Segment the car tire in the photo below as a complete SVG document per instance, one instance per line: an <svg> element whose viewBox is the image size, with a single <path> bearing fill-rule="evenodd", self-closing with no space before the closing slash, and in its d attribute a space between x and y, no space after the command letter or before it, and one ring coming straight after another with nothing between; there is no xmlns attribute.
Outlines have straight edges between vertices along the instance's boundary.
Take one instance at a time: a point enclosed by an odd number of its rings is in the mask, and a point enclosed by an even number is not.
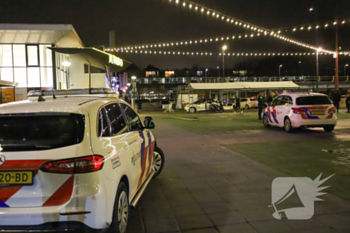
<svg viewBox="0 0 350 233"><path fill-rule="evenodd" d="M246 111L247 110L249 109L249 105L247 103L245 106Z"/></svg>
<svg viewBox="0 0 350 233"><path fill-rule="evenodd" d="M129 201L128 190L127 186L124 182L120 182L119 186L118 187L117 193L114 205L113 216L112 223L109 229L109 232L122 233L126 233L128 224L129 212L130 208L129 207Z"/></svg>
<svg viewBox="0 0 350 233"><path fill-rule="evenodd" d="M153 156L153 160L152 167L155 172L155 175L154 173L153 178L156 178L161 172L164 166L164 162L165 162L164 158L164 154L162 150L158 147L155 147L154 149Z"/></svg>
<svg viewBox="0 0 350 233"><path fill-rule="evenodd" d="M267 128L272 126L269 124L269 122L268 118L266 114L263 115L263 121L262 119L264 127L268 127Z"/></svg>
<svg viewBox="0 0 350 233"><path fill-rule="evenodd" d="M326 133L327 132L332 132L334 130L335 126L336 125L328 125L323 127Z"/></svg>
<svg viewBox="0 0 350 233"><path fill-rule="evenodd" d="M189 113L196 113L196 109L193 107L192 107L189 109Z"/></svg>
<svg viewBox="0 0 350 233"><path fill-rule="evenodd" d="M286 132L290 133L294 131L293 126L292 128L292 124L289 118L287 118L289 117L285 118L284 123L284 128Z"/></svg>

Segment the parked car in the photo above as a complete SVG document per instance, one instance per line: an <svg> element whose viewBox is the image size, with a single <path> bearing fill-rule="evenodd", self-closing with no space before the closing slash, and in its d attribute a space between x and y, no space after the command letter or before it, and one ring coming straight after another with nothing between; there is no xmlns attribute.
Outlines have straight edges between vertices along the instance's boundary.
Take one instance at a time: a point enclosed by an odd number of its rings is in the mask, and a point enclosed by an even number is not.
<svg viewBox="0 0 350 233"><path fill-rule="evenodd" d="M290 94L286 93L275 98L271 104L265 109L263 119L263 125L266 127L274 126L283 127L288 132L292 132L295 128L306 127L322 127L327 132L333 131L337 123L336 109L328 97L324 94L312 93L313 94L305 93L294 93Z"/></svg>
<svg viewBox="0 0 350 233"><path fill-rule="evenodd" d="M62 96L58 90L55 94L50 91L35 93L29 93L29 98L25 101L0 105L0 136L1 142L0 161L0 231L23 232L56 230L61 231L103 230L109 228L112 232L125 233L127 228L130 206L135 206L151 180L161 173L164 163L164 155L151 131L155 126L151 117L146 117L143 123L130 105L110 94L102 95L92 95L75 90L80 96L71 97L68 90Z"/></svg>
<svg viewBox="0 0 350 233"><path fill-rule="evenodd" d="M240 101L240 107L243 108L247 109L254 108L258 108L258 103L257 99L253 98L241 98ZM232 108L236 109L236 101L237 101L235 98L235 102L232 104Z"/></svg>
<svg viewBox="0 0 350 233"><path fill-rule="evenodd" d="M218 107L214 109L222 108L218 106L220 105L220 103L211 99L202 99L190 104L186 105L184 109L185 109L185 111L190 113L194 113L202 111L209 111L213 109L212 106L213 105L217 105Z"/></svg>

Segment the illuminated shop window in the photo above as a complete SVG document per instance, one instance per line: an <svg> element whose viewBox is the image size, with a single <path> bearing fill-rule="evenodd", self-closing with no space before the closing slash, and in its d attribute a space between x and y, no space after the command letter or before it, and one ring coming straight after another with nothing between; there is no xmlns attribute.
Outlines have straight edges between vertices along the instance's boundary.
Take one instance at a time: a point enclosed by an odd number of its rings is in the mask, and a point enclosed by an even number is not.
<svg viewBox="0 0 350 233"><path fill-rule="evenodd" d="M165 77L172 77L176 74L175 73L174 71L165 71Z"/></svg>
<svg viewBox="0 0 350 233"><path fill-rule="evenodd" d="M26 46L27 52L27 65L28 67L33 66L39 66L39 46L37 45L28 45Z"/></svg>

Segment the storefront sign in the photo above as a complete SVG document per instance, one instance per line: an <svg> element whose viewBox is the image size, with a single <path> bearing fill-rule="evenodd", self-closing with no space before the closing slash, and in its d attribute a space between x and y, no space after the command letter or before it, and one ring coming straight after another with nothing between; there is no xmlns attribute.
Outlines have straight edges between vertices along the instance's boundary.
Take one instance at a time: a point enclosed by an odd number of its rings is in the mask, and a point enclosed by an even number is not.
<svg viewBox="0 0 350 233"><path fill-rule="evenodd" d="M123 65L123 59L117 57L113 55L109 55L109 63L115 65L122 67Z"/></svg>

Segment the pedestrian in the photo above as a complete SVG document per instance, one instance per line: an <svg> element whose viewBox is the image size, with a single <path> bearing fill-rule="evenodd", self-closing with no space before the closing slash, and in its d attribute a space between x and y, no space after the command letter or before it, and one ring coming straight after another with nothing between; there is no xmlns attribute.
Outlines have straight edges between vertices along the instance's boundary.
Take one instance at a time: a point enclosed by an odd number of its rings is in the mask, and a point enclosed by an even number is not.
<svg viewBox="0 0 350 233"><path fill-rule="evenodd" d="M138 112L141 112L142 110L142 101L139 99L137 103L138 105Z"/></svg>
<svg viewBox="0 0 350 233"><path fill-rule="evenodd" d="M272 102L274 98L274 94L275 93L271 92L269 97L267 99L267 103L269 106Z"/></svg>
<svg viewBox="0 0 350 233"><path fill-rule="evenodd" d="M236 101L236 110L237 112L239 108L240 110L240 100L239 96L237 96Z"/></svg>
<svg viewBox="0 0 350 233"><path fill-rule="evenodd" d="M339 104L341 100L341 96L339 90L338 90L334 93L333 98L333 103L336 108L338 113L339 113Z"/></svg>
<svg viewBox="0 0 350 233"><path fill-rule="evenodd" d="M263 93L260 93L257 100L258 100L258 112L259 120L262 120L261 114L262 114L264 105L263 102Z"/></svg>
<svg viewBox="0 0 350 233"><path fill-rule="evenodd" d="M350 113L350 94L349 92L346 99L347 113Z"/></svg>

